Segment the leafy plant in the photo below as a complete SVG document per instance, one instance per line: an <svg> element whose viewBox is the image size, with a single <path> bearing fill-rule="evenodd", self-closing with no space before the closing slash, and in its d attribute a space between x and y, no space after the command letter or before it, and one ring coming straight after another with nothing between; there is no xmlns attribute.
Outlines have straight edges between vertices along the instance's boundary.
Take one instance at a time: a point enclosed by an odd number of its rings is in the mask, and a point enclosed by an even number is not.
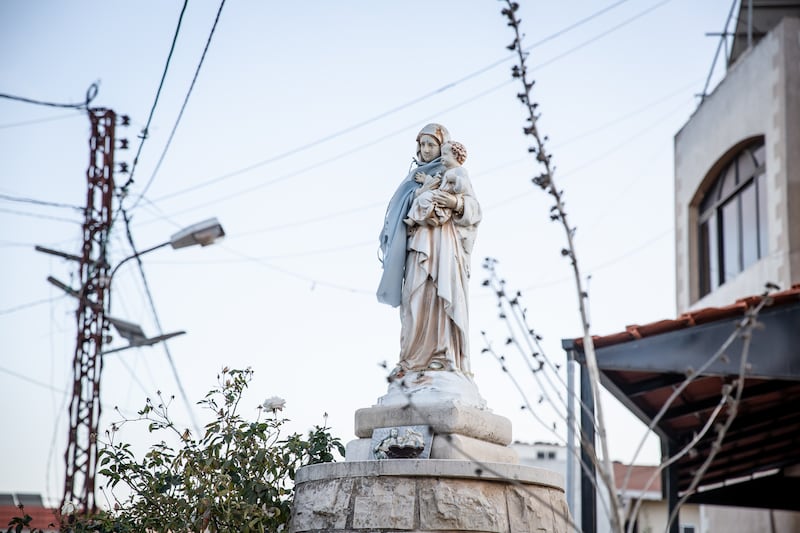
<svg viewBox="0 0 800 533"><path fill-rule="evenodd" d="M270 398L261 406L256 421L248 421L237 412L244 392L252 378L253 370L232 370L225 368L218 376L218 385L199 403L215 414L200 440L194 440L189 430L181 431L170 418L167 401L154 405L149 399L137 418L114 424L107 433L108 439L99 452L100 473L107 477L113 509L91 516L62 514L61 531L139 532L143 531L174 532L281 532L289 523L296 471L302 466L334 461L334 451L344 456L344 448L340 440L332 436L327 427L316 426L304 437L297 433L281 438L281 429L287 419L277 416L285 403L279 398ZM137 459L130 443L114 442L122 424L146 420L151 434L167 432L177 444L172 446L164 440L153 444L141 459ZM9 533L23 522L22 518L10 524ZM115 496L122 488L129 494L124 497Z"/></svg>

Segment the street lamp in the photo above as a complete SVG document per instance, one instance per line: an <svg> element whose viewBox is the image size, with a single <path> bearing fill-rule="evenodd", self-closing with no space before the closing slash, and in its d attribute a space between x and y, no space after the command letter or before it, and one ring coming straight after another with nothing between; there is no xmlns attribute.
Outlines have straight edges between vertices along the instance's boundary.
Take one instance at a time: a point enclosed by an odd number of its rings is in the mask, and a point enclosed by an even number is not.
<svg viewBox="0 0 800 533"><path fill-rule="evenodd" d="M94 510L94 481L97 462L97 449L96 438L100 413L100 386L103 356L102 349L109 323L113 324L123 337L129 339L129 347L154 344L181 332L148 339L137 325L108 317L105 310L110 309L111 283L116 272L127 261L168 245L176 249L198 244L205 247L225 234L217 219L210 219L184 229L173 235L169 241L136 253L124 259L106 276L109 267L105 258L105 249L108 238L109 220L105 220L99 232L85 231L83 257L37 246L36 250L78 262L80 266L82 286L77 291L50 276L49 281L77 299L79 303L77 313L78 330L75 357L73 363L74 379L72 399L69 406L70 420L69 436L65 458L66 464L64 502L77 495L86 511ZM90 258L92 250L99 245L101 251L99 259ZM87 228L90 223L87 207Z"/></svg>
<svg viewBox="0 0 800 533"><path fill-rule="evenodd" d="M109 286L113 277L116 272L125 262L169 245L174 249L178 249L196 245L199 245L204 247L214 243L218 239L223 238L225 234L221 225L216 218L211 218L188 227L181 230L171 236L170 240L134 254L122 260L111 272L108 282Z"/></svg>
<svg viewBox="0 0 800 533"><path fill-rule="evenodd" d="M221 225L216 218L211 218L184 228L171 236L170 240L129 256L120 261L111 272L107 280L108 294L108 309L110 314L112 294L110 289L113 278L119 268L128 261L169 245L174 249L178 249L198 245L205 247L212 244L217 240L224 237L225 233ZM139 325L106 315L106 317L122 337L128 339L130 345L103 352L101 355L141 346L150 346L178 335L183 335L184 331L166 334L162 334L152 338L147 338Z"/></svg>
<svg viewBox="0 0 800 533"><path fill-rule="evenodd" d="M125 258L117 264L105 280L105 286L109 289L114 276L119 268L125 263L155 250L168 246L177 249L198 245L205 247L212 244L226 234L216 218L211 218L182 229L171 236L169 240L134 254ZM128 339L129 345L102 352L101 355L141 346L149 346L184 333L183 331L160 335L150 338L146 337L139 325L106 315L106 317L122 337ZM36 245L35 250L79 262L83 259L78 256ZM50 276L47 281L74 297L81 299L81 292ZM111 294L109 290L108 298L108 310L111 310Z"/></svg>

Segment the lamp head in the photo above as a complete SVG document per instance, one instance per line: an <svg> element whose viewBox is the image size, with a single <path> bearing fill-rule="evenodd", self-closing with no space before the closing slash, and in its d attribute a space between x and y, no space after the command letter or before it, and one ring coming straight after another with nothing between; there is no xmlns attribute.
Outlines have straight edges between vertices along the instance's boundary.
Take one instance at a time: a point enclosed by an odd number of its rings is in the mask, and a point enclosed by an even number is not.
<svg viewBox="0 0 800 533"><path fill-rule="evenodd" d="M221 225L216 218L212 218L187 227L171 236L170 241L171 246L175 249L196 245L207 246L211 244L220 238L224 237L225 233Z"/></svg>

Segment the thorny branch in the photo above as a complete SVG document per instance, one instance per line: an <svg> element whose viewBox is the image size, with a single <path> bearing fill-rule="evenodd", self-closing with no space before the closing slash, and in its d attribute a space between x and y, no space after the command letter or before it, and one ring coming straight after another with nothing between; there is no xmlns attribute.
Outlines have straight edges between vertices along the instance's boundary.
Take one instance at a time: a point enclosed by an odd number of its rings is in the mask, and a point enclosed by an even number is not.
<svg viewBox="0 0 800 533"><path fill-rule="evenodd" d="M749 351L753 330L758 324L756 320L758 314L762 307L771 303L771 298L765 292L760 303L755 308L747 310L743 319L737 327L743 340L742 352L738 375L735 381L735 393L733 397L728 396L727 401L728 406L726 419L724 423L716 426L717 436L710 448L710 452L701 466L695 474L689 486L672 511L667 526L667 530L676 519L680 508L695 491L710 465L720 450L726 434L737 415L744 387L744 383L750 364L748 363ZM772 288L770 283L767 288Z"/></svg>
<svg viewBox="0 0 800 533"><path fill-rule="evenodd" d="M770 304L769 291L775 289L774 285L768 284L767 289L758 305L746 313L744 318L738 322L734 330L714 354L698 369L686 369L687 377L672 393L647 427L648 432L653 431L675 401L694 380L703 375L708 368L717 361L727 361L725 352L736 339L741 338L748 339L753 329L758 326L757 317L763 307ZM647 490L661 471L691 451L695 446L709 430L713 421L719 414L722 407L733 400L731 395L732 389L730 383L722 386L722 394L719 405L712 413L702 430L680 451L662 463L654 473L643 490ZM636 522L641 500L637 500L635 507L625 514L629 522L628 533L632 531L632 525ZM624 494L628 487L632 470L628 468L620 492ZM646 435L640 442L630 462L635 465L636 459L644 446ZM742 360L747 359L748 355L745 344L742 351ZM741 371L737 381L742 382L744 375Z"/></svg>
<svg viewBox="0 0 800 533"><path fill-rule="evenodd" d="M518 290L511 299L505 285L505 280L498 277L496 266L497 260L490 258L485 258L483 268L488 271L489 276L482 284L493 291L498 300L499 316L507 325L509 336L506 341L506 345L515 345L543 392L543 397L556 407L553 401L548 397L539 377L540 373L554 391L562 406L567 407L566 401L558 389L569 391L568 385L559 373L561 368L559 364L555 364L547 355L541 343L542 338L530 325L527 320L527 309L522 307L522 293ZM591 414L588 408L578 395L573 394L574 398L578 401L581 407L587 414ZM553 383L547 368L555 375L559 382L558 384ZM525 348L519 343L520 338L526 343ZM561 418L566 422L566 416ZM596 431L596 426L592 420Z"/></svg>
<svg viewBox="0 0 800 533"><path fill-rule="evenodd" d="M542 392L538 400L539 405L547 400L565 424L570 425L570 420L560 412L548 395L546 389L538 375L543 375L550 387L554 389L562 404L565 403L556 386L549 377L548 370L555 374L564 390L568 390L567 384L558 373L560 366L552 362L540 344L541 338L527 322L527 312L521 305L522 292L516 292L514 298L510 299L505 287L505 281L498 277L496 268L497 260L487 257L482 265L489 273L489 277L483 282L484 286L490 287L498 299L499 317L506 323L509 330L509 336L506 341L506 346L512 345L518 350L520 357L524 359ZM565 441L563 437L556 432L555 423L551 426L546 423L532 406L527 392L507 367L506 357L495 350L485 332L481 331L485 346L480 353L489 353L496 359L502 370L507 374L523 401L522 409L527 410L535 420L546 430L551 433L560 441ZM594 466L599 468L594 442L590 442L581 428L575 427L581 445L588 451ZM569 449L568 453L574 454L584 472L590 472L589 467L576 449ZM609 515L608 503L601 497L600 502L606 515ZM518 340L520 337L527 341L529 353L525 351ZM577 395L573 394L583 409L589 412L588 408ZM597 480L591 475L588 480L598 490ZM536 366L532 365L529 357L537 362ZM514 330L515 325L521 332ZM513 322L508 315L513 317ZM593 420L592 425L596 427Z"/></svg>
<svg viewBox="0 0 800 533"><path fill-rule="evenodd" d="M597 433L602 450L603 467L598 470L609 489L612 510L611 517L612 530L618 533L623 533L617 499L613 496L615 492L614 474L608 449L602 405L599 393L599 370L597 364L593 341L590 333L586 305L587 294L583 288L574 242L575 228L569 224L563 198L563 192L556 187L553 177L555 167L551 165L551 156L545 148L546 137L541 136L537 126L540 115L537 111L538 104L531 99L531 91L535 82L529 79L526 62L528 54L523 51L520 30L520 20L516 14L519 8L519 3L505 0L507 6L500 11L508 20L507 25L514 30L514 39L507 48L517 53L518 63L512 67L512 76L521 82L523 90L516 95L528 111L527 124L522 131L534 139L535 144L529 148L529 152L535 155L538 162L544 167L544 171L533 179L533 183L552 196L555 204L551 207L550 216L551 220L560 222L564 229L567 240L567 247L561 250L561 254L570 259L575 281L583 330L584 352L596 409Z"/></svg>
<svg viewBox="0 0 800 533"><path fill-rule="evenodd" d="M554 506L552 501L533 491L529 487L518 480L506 476L492 467L492 463L485 462L474 456L457 444L450 434L439 434L434 431L434 427L428 423L432 435L443 437L450 447L467 460L476 465L474 472L476 476L480 477L486 473L499 477L551 510L555 516L564 519L571 528L578 533L583 533L578 524L574 522L566 506L561 508ZM400 388L408 402L403 408L413 410L422 420L428 417L415 405L404 378L399 382Z"/></svg>

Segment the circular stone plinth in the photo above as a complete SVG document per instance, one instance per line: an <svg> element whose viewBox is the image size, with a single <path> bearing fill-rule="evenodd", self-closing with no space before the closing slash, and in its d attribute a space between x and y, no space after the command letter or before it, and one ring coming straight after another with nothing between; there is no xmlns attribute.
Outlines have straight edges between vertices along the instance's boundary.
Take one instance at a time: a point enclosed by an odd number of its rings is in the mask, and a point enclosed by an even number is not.
<svg viewBox="0 0 800 533"><path fill-rule="evenodd" d="M550 470L517 464L495 463L477 463L470 461L423 459L388 459L380 461L361 461L317 464L304 467L297 472L295 480L296 484L327 479L386 476L426 477L473 479L500 481L515 481L526 484L540 485L564 491L564 479L562 475Z"/></svg>
<svg viewBox="0 0 800 533"><path fill-rule="evenodd" d="M518 532L567 532L570 521L564 494L562 475L547 470L519 465L451 460L397 460L328 463L305 467L297 471L293 515L290 532L333 532L342 533L368 530L373 533L405 531L441 532L445 531Z"/></svg>

